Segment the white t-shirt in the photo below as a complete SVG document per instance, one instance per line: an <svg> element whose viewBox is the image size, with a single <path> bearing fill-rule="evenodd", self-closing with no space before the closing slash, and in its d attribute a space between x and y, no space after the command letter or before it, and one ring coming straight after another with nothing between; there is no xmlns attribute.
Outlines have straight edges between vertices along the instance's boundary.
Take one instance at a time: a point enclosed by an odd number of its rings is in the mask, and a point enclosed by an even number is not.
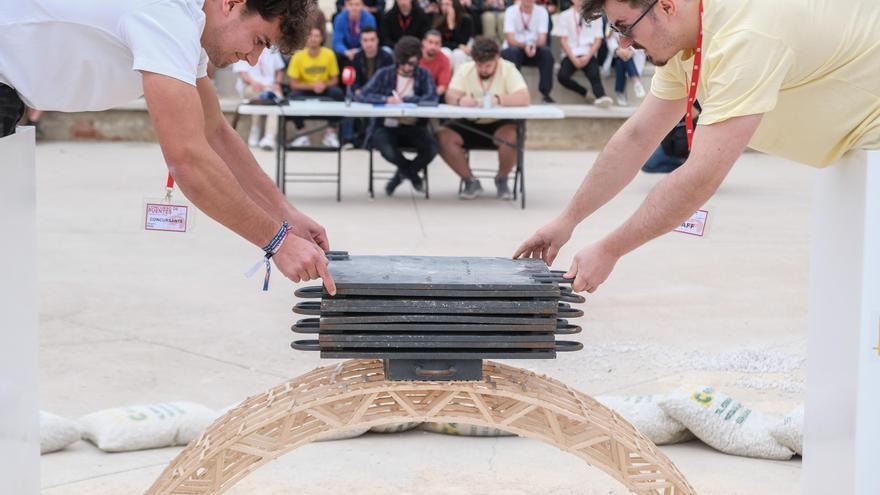
<svg viewBox="0 0 880 495"><path fill-rule="evenodd" d="M207 73L207 55L201 47L200 38L205 25L202 0L0 0L0 82L15 88L27 105L42 110L77 112L104 110L143 96L142 70L170 76L192 85Z"/></svg>
<svg viewBox="0 0 880 495"><path fill-rule="evenodd" d="M570 48L575 56L581 56L588 53L597 39L602 38L602 23L601 19L593 21L585 21L576 8L570 8L560 13L555 22L553 34L558 37L566 37Z"/></svg>
<svg viewBox="0 0 880 495"><path fill-rule="evenodd" d="M539 34L547 33L549 25L549 13L542 5L534 5L531 15L527 15L522 13L519 5L512 5L506 9L504 21L504 33L514 33L514 38L517 42L527 44L532 44L537 42Z"/></svg>
<svg viewBox="0 0 880 495"><path fill-rule="evenodd" d="M238 74L244 72L254 81L264 86L271 86L275 84L277 72L285 69L285 63L281 56L277 51L264 48L255 66L251 66L246 60L242 60L235 62L232 66L233 71ZM240 95L243 95L246 86L243 80L239 77L236 83L236 88Z"/></svg>

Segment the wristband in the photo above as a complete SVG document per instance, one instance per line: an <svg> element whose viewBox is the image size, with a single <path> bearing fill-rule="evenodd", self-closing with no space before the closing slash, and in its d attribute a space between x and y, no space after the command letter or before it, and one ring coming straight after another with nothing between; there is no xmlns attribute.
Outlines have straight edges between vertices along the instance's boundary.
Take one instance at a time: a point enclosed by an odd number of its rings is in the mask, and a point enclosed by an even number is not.
<svg viewBox="0 0 880 495"><path fill-rule="evenodd" d="M259 268L261 264L264 264L266 269L263 286L263 291L268 291L270 277L271 275L271 265L270 260L280 249L289 233L293 229L288 223L285 219L282 223L277 233L267 245L262 248L265 254L263 258L256 263L253 267L244 274L248 278L254 275Z"/></svg>

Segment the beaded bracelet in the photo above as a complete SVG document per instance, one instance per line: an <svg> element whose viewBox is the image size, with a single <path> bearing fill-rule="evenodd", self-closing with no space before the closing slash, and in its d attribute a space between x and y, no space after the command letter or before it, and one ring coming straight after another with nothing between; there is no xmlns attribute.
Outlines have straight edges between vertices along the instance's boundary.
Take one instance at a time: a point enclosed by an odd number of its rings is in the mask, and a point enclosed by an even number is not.
<svg viewBox="0 0 880 495"><path fill-rule="evenodd" d="M244 274L249 278L254 275L262 263L266 268L263 286L263 291L268 291L270 277L271 275L271 265L270 260L281 248L290 231L294 229L285 220L274 237L267 245L262 248L265 254L263 258L256 263L253 267Z"/></svg>

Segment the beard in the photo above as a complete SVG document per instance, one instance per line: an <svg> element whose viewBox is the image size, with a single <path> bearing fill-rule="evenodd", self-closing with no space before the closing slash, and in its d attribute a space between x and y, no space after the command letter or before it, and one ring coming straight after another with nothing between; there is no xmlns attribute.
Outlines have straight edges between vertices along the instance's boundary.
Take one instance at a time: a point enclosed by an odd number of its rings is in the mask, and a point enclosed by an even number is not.
<svg viewBox="0 0 880 495"><path fill-rule="evenodd" d="M231 30L234 26L228 25L216 27L209 31L206 29L203 33L201 39L201 43L208 56L209 61L218 68L225 68L239 59L234 59L224 54L224 50L221 47L219 41L225 38L227 32Z"/></svg>

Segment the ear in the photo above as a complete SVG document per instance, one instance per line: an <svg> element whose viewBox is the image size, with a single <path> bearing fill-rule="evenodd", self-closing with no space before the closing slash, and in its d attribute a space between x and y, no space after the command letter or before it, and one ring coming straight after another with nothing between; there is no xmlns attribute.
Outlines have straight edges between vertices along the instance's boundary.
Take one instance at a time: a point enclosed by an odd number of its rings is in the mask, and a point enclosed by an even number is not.
<svg viewBox="0 0 880 495"><path fill-rule="evenodd" d="M235 8L240 6L243 7L245 6L246 0L220 0L222 5L222 12L227 16L232 13Z"/></svg>
<svg viewBox="0 0 880 495"><path fill-rule="evenodd" d="M656 8L666 16L670 17L675 15L679 8L678 2L683 0L660 0L657 5Z"/></svg>

